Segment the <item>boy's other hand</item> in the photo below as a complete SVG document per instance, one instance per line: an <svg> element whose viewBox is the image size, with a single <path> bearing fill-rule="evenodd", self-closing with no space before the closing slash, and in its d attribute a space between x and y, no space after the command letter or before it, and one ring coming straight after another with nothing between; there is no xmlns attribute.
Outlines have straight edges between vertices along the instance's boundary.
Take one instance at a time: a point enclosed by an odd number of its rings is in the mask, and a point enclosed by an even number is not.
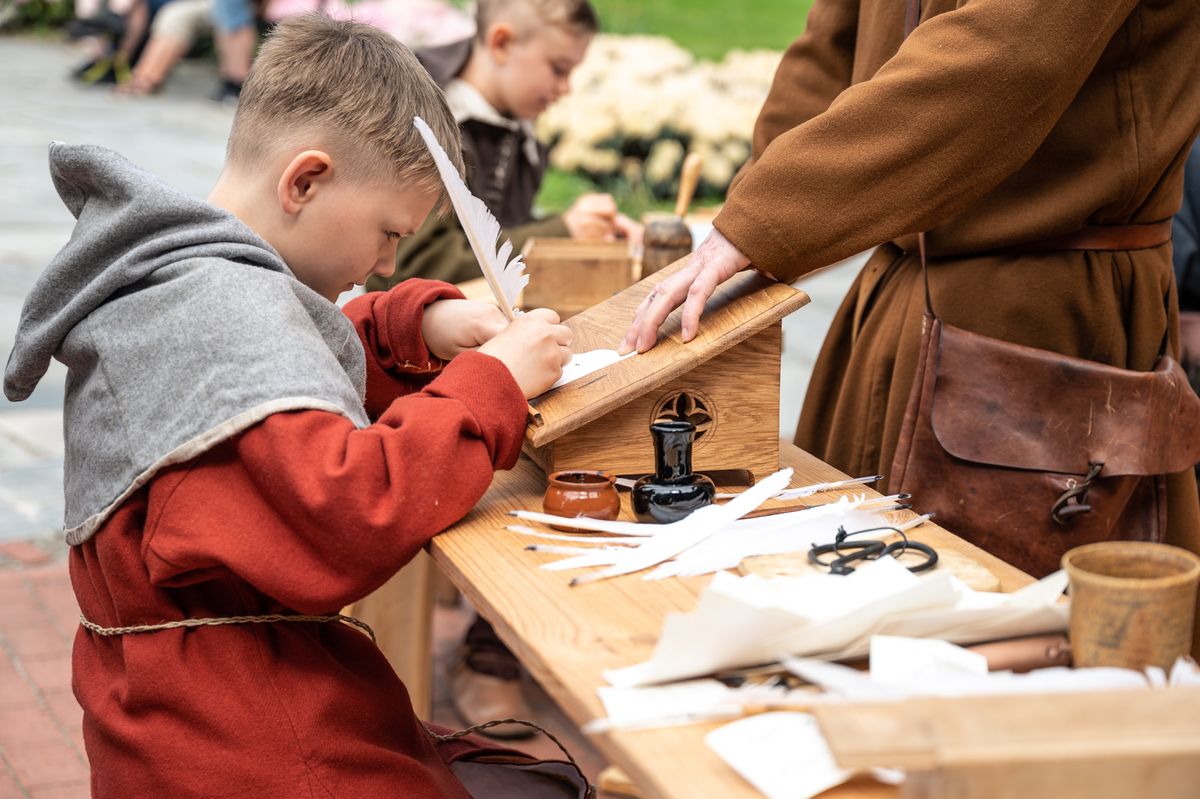
<svg viewBox="0 0 1200 799"><path fill-rule="evenodd" d="M644 236L644 226L640 223L625 215L618 213L614 221L614 227L618 238L622 238L627 240L633 244L642 244Z"/></svg>
<svg viewBox="0 0 1200 799"><path fill-rule="evenodd" d="M547 390L561 375L563 367L572 359L570 347L572 332L567 326L559 324L559 316L551 309L535 309L517 318L495 337L479 347L478 351L496 358L505 364L527 398L535 397Z"/></svg>
<svg viewBox="0 0 1200 799"><path fill-rule="evenodd" d="M575 239L612 241L616 238L616 221L618 214L616 202L610 194L589 193L580 196L563 215L563 220L571 237Z"/></svg>
<svg viewBox="0 0 1200 799"><path fill-rule="evenodd" d="M444 299L432 303L425 308L422 324L422 333L426 346L434 357L446 361L466 350L475 349L493 338L505 328L508 322L504 315L496 305L489 303L455 299Z"/></svg>

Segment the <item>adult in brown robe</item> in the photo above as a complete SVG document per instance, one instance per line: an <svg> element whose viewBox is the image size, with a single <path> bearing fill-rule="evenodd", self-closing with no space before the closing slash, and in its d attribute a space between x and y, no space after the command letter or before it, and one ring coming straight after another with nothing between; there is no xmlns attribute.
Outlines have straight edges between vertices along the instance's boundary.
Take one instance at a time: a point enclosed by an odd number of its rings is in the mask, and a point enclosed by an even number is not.
<svg viewBox="0 0 1200 799"><path fill-rule="evenodd" d="M1200 11L1195 0L924 0L919 27L905 40L905 0L815 0L805 34L787 50L756 125L752 161L739 175L710 236L682 272L661 284L641 306L624 346L648 349L668 312L685 300L683 338L694 336L704 302L716 285L750 263L785 282L881 243L851 287L816 363L795 443L852 475L890 472L918 358L924 297L914 232L927 231L934 307L946 323L989 336L1134 370L1153 369L1165 331L1178 358L1178 315L1169 244L1135 251L997 251L1094 226L1154 223L1171 217L1180 206L1183 163L1200 124ZM1168 477L1168 542L1200 552L1200 512L1195 479L1190 471Z"/></svg>

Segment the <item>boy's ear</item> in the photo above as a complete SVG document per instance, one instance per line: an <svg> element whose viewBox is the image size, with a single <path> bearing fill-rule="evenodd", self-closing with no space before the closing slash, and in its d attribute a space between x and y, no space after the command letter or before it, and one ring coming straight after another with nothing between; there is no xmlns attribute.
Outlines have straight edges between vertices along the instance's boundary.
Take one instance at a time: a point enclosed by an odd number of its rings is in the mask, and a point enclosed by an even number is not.
<svg viewBox="0 0 1200 799"><path fill-rule="evenodd" d="M327 153L317 150L307 150L296 155L286 166L280 178L277 188L279 204L286 214L296 214L308 203L329 180L333 173L333 160Z"/></svg>
<svg viewBox="0 0 1200 799"><path fill-rule="evenodd" d="M489 26L485 38L485 44L494 61L499 65L503 65L508 60L510 48L516 38L516 30L507 22L497 22Z"/></svg>

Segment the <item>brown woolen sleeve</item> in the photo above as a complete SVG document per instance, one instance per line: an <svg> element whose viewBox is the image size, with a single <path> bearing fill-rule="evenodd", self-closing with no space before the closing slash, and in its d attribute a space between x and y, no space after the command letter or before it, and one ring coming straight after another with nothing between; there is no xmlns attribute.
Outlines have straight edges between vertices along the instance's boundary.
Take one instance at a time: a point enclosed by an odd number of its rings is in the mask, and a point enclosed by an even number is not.
<svg viewBox="0 0 1200 799"><path fill-rule="evenodd" d="M730 190L736 185L770 143L783 133L825 111L836 97L850 85L853 65L858 18L859 0L817 0L809 13L805 33L793 42L786 51L775 74L770 92L756 120L753 137L751 158L735 176L730 185Z"/></svg>
<svg viewBox="0 0 1200 799"><path fill-rule="evenodd" d="M826 111L774 137L730 194L714 225L759 267L786 281L894 238L932 227L968 207L1028 161L1061 116L1138 0L973 0L922 23L874 76L843 91Z"/></svg>

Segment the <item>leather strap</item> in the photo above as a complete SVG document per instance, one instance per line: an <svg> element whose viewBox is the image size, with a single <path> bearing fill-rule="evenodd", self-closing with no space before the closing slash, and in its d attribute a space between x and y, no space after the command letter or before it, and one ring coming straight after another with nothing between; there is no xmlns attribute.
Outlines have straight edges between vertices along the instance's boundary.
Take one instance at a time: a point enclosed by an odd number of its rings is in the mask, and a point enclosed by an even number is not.
<svg viewBox="0 0 1200 799"><path fill-rule="evenodd" d="M917 26L919 21L921 6L920 0L907 0L905 23L905 39Z"/></svg>
<svg viewBox="0 0 1200 799"><path fill-rule="evenodd" d="M1171 240L1172 220L1168 219L1156 223L1113 226L1088 226L1074 232L1004 248L1000 252L1029 252L1067 250L1115 251L1148 249L1166 244Z"/></svg>

